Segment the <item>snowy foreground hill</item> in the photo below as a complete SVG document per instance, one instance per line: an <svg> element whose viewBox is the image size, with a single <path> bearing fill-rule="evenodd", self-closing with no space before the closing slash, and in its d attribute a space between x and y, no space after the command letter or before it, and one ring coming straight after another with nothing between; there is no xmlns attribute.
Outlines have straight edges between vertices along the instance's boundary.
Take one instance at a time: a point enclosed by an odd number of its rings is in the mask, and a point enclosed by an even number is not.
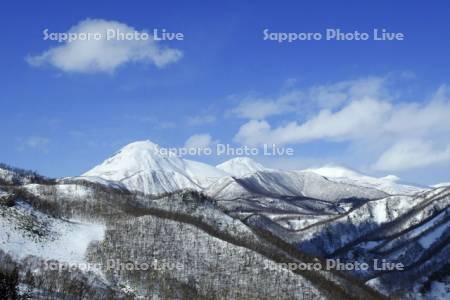
<svg viewBox="0 0 450 300"><path fill-rule="evenodd" d="M55 180L42 177L37 174L0 165L0 290L4 299L314 299L447 299L449 292L449 219L450 187L443 185L428 188L402 183L395 175L376 179L342 167L328 166L316 169L286 171L267 168L248 158L234 158L215 167L163 153L157 144L145 141L130 144L82 176Z"/></svg>

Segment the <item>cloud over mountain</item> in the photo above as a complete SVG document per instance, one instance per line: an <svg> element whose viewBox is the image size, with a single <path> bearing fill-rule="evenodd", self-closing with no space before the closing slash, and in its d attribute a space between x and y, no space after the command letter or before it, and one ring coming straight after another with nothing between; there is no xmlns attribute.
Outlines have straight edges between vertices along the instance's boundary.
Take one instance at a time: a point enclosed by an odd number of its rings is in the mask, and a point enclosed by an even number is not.
<svg viewBox="0 0 450 300"><path fill-rule="evenodd" d="M178 61L182 56L182 51L162 46L149 35L150 38L146 40L130 39L108 39L107 34L108 30L117 30L125 34L129 33L133 34L137 31L132 27L126 24L115 21L111 21L100 19L87 19L80 22L68 30L67 34L91 34L91 38L83 40L77 39L70 41L65 40L62 45L53 47L37 55L30 55L25 59L30 65L35 66L50 65L66 72L92 73L97 72L104 72L111 73L121 66L130 63L143 63L152 64L159 68ZM98 34L99 38L94 38L94 34Z"/></svg>
<svg viewBox="0 0 450 300"><path fill-rule="evenodd" d="M240 127L234 138L237 143L255 146L266 144L303 144L315 141L342 142L353 144L362 143L384 147L373 167L378 170L402 170L426 166L441 162L450 162L448 148L450 144L450 123L448 119L450 112L450 95L448 86L443 85L437 89L433 95L421 101L397 99L397 90L390 88L388 79L377 79L372 78L364 80L347 81L324 86L307 89L307 93L313 98L308 100L314 112L306 114L297 108L298 120L289 121L287 115L274 126L275 122L268 120L269 113L265 113L249 120ZM282 102L278 110L274 108L272 112L283 111L286 103ZM276 106L277 101L272 101L262 108ZM291 103L302 103L303 96L295 101L291 99ZM239 107L251 107L245 101ZM311 94L311 90L322 91L315 94ZM329 99L330 103L326 105L326 101L322 103L323 99ZM297 95L304 95L298 90Z"/></svg>

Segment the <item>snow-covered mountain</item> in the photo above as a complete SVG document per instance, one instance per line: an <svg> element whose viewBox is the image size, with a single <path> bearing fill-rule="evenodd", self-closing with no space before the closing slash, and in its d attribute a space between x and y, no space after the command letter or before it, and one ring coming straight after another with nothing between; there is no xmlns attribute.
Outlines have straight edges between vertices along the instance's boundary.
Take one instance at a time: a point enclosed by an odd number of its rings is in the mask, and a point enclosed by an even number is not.
<svg viewBox="0 0 450 300"><path fill-rule="evenodd" d="M34 210L28 203L19 200L11 207L0 205L0 223L2 230L0 233L0 247L3 251L17 255L17 258L24 258L30 255L39 256L49 259L53 259L67 263L80 263L84 262L84 255L89 244L94 240L99 240L103 239L104 225L98 224L87 224L73 220L63 220L49 216L39 211ZM37 238L29 233L31 227ZM0 199L5 196L0 193Z"/></svg>
<svg viewBox="0 0 450 300"><path fill-rule="evenodd" d="M444 182L440 183L433 185L433 187L437 188L441 187L450 186L450 182Z"/></svg>
<svg viewBox="0 0 450 300"><path fill-rule="evenodd" d="M82 175L86 179L94 181L98 178L114 182L119 182L127 188L131 190L135 190L143 192L147 194L160 194L185 189L202 190L220 178L228 175L219 169L199 162L183 159L176 156L163 150L157 145L149 141L140 141L129 144L99 165Z"/></svg>
<svg viewBox="0 0 450 300"><path fill-rule="evenodd" d="M428 296L450 287L448 272L450 203L450 187L435 188L404 195L389 195L386 188L396 187L390 193L398 193L398 181L395 177L373 178L342 167L329 167L299 171L270 170L246 158L238 158L215 167L165 154L156 144L146 141L130 144L81 177L52 180L27 171L6 167L0 173L0 223L4 229L0 236L0 271L12 278L10 282L36 299L87 297L95 299L138 299L157 295L175 299L190 298L236 298L257 299L268 297L283 299L386 299L371 287L387 295L403 299L435 299ZM326 258L366 263L370 266L367 270L350 270L344 275L340 272L267 269L265 265L281 261L299 263L318 262ZM150 263L154 261L181 262L185 268L182 272L152 270L148 272L125 270L117 273L102 267L107 259L118 259ZM95 263L94 272L76 271L53 273L41 267L47 258L62 263ZM406 265L405 271L380 271L372 267L374 259ZM146 195L171 192L157 197ZM131 193L123 188L145 192Z"/></svg>
<svg viewBox="0 0 450 300"><path fill-rule="evenodd" d="M204 191L211 196L223 199L233 199L237 197L263 196L274 197L308 197L331 201L353 198L370 199L376 199L391 195L406 195L413 194L424 189L399 183L398 177L392 176L378 178L367 176L346 168L333 166L297 171L286 171L267 168L247 157L239 157L231 159L215 167L202 163L177 157L150 141L138 141L124 147L117 153L89 171L83 174L81 178L99 183L122 186L128 189L142 192L148 194L160 194L185 189Z"/></svg>
<svg viewBox="0 0 450 300"><path fill-rule="evenodd" d="M303 171L313 172L336 182L340 182L373 188L380 190L392 195L410 195L424 190L426 188L404 183L396 175L390 175L379 178L365 175L345 167L334 165L328 165L323 167L307 169Z"/></svg>
<svg viewBox="0 0 450 300"><path fill-rule="evenodd" d="M261 299L266 297L281 299L302 299L305 293L313 299L333 299L336 294L342 297L349 295L351 300L362 294L367 300L379 298L369 297L375 292L360 283L354 284L343 276L331 274L327 276L315 271L312 276L304 276L298 271L290 271L280 268L272 270L263 266L289 259L301 264L301 259L295 257L260 238L243 223L220 210L196 191L181 191L158 197L129 193L96 183L81 182L63 183L71 179L66 179L55 182L22 184L20 180L12 184L0 184L0 223L3 229L0 235L0 292L5 299L220 299Z"/></svg>
<svg viewBox="0 0 450 300"><path fill-rule="evenodd" d="M251 173L239 178L233 178L223 179L218 183L213 185L207 190L207 194L215 198L223 199L244 198L259 196L272 197L304 197L317 199L334 202L340 200L355 198L356 199L379 199L387 196L389 194L373 188L332 181L312 172L272 170L265 170Z"/></svg>
<svg viewBox="0 0 450 300"><path fill-rule="evenodd" d="M238 157L229 160L223 163L216 166L219 169L235 177L240 177L260 171L269 170L261 164L256 162L250 158L246 157Z"/></svg>

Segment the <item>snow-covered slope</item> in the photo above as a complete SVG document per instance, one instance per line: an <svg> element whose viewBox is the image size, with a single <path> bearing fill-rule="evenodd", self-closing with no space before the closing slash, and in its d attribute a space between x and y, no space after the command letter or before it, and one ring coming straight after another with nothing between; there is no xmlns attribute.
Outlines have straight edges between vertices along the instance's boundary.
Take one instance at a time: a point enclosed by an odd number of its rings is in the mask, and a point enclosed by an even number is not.
<svg viewBox="0 0 450 300"><path fill-rule="evenodd" d="M12 183L15 176L15 175L12 171L5 169L4 169L0 167L0 179L8 183Z"/></svg>
<svg viewBox="0 0 450 300"><path fill-rule="evenodd" d="M412 289L414 285L423 287L425 282L441 282L449 285L447 274L448 267L447 263L450 247L448 243L450 232L450 187L422 192L412 196L390 196L383 199L369 201L350 211L342 213L338 216L311 215L309 220L305 222L307 216L299 214L280 214L276 217L271 216L268 211L257 212L245 218L245 222L251 226L264 229L290 243L302 251L310 254L323 256L351 263L356 261L367 263L368 269L355 270L351 272L364 280L370 280L366 283L388 294L402 290L407 291ZM384 260L390 263L401 263L405 268L403 272L382 270L374 267L375 260L380 261ZM418 297L419 293L416 289L411 297L398 297L402 299L430 299Z"/></svg>
<svg viewBox="0 0 450 300"><path fill-rule="evenodd" d="M85 255L87 247L91 241L103 239L104 225L98 224L90 224L82 223L72 220L65 220L52 217L34 209L25 202L17 201L12 207L0 206L0 224L2 228L0 235L0 249L9 254L22 258L31 255L47 259L53 259L67 263L80 263L85 262Z"/></svg>
<svg viewBox="0 0 450 300"><path fill-rule="evenodd" d="M410 195L424 190L425 188L412 185L403 184L397 176L393 175L389 175L384 177L378 178L365 175L344 167L333 165L328 165L323 167L303 170L306 171L315 173L327 178L332 181L346 183L378 189L392 195Z"/></svg>
<svg viewBox="0 0 450 300"><path fill-rule="evenodd" d="M388 196L385 192L369 187L359 186L327 180L326 178L312 172L271 170L266 170L248 174L240 178L225 178L210 187L207 192L210 196L221 199L226 199L242 197L242 198L255 196L278 197L305 197L335 202L336 201L346 199L378 199Z"/></svg>
<svg viewBox="0 0 450 300"><path fill-rule="evenodd" d="M130 144L124 147L117 153L83 175L87 180L98 181L97 178L100 178L111 181L119 182L129 189L139 191L150 194L159 194L188 188L198 190L205 188L220 178L227 175L226 173L209 165L198 162L183 159L161 150L159 146L149 141L138 141Z"/></svg>
<svg viewBox="0 0 450 300"><path fill-rule="evenodd" d="M450 182L444 182L440 183L434 185L432 186L436 188L450 186Z"/></svg>
<svg viewBox="0 0 450 300"><path fill-rule="evenodd" d="M7 192L2 190L1 188L0 191L0 198L6 197L8 194Z"/></svg>
<svg viewBox="0 0 450 300"><path fill-rule="evenodd" d="M14 258L23 263L27 255L73 263L99 263L111 258L119 258L125 261L143 258L182 262L186 267L184 272L164 272L163 276L170 279L169 289L173 290L174 282L188 283L189 287L210 296L209 291L218 290L218 296L231 289L230 298L244 298L240 291L246 291L249 300L265 294L277 298L301 298L297 297L280 297L280 291L286 291L284 283L288 284L289 291L286 295L301 295L299 284L311 284L295 274L289 274L290 281L285 280L286 271L278 273L248 265L245 272L233 272L242 268L241 257L257 263L261 267L265 259L275 257L276 261L305 260L303 253L351 262L356 260L372 265L374 259L403 264L408 267L404 273L392 272L379 272L373 268L349 273L388 293L403 296L404 291L410 290L416 282L421 289L427 281L435 284L443 281L437 276L444 270L450 248L448 242L450 231L450 186L419 192L413 195L391 195L381 190L380 178L372 178L344 168L323 168L319 171L287 171L268 169L247 159L236 159L224 164L229 173L222 169L160 153L158 146L150 142L139 142L128 145L101 165L88 172L86 177L69 178L50 182L24 182L18 172L13 172L19 180L0 184L0 224L4 229L0 234L0 263L3 252L10 252ZM142 295L154 295L154 287L146 287L148 275L132 273L107 278L111 284L130 286L132 291ZM122 192L122 188L134 189L153 194L183 188L191 188L205 192L182 191L158 197ZM349 280L344 285L352 290L361 286ZM52 289L57 279L51 278L45 288ZM335 288L326 284L320 286L332 289L331 299L335 299ZM214 202L204 197L204 193L214 197ZM95 275L109 276L100 269ZM342 278L333 277L330 281L338 283ZM90 179L92 183L79 182L79 179ZM231 280L229 274L243 276ZM321 282L328 277L331 273L316 280ZM264 290L263 286L270 286L270 292ZM22 267L21 272L34 268ZM162 278L152 277L154 283ZM363 299L377 299L362 295ZM300 250L298 258L295 254L296 249ZM284 286L272 285L276 281ZM323 299L319 291L317 299ZM93 295L92 299L104 299ZM342 296L338 299L353 299Z"/></svg>
<svg viewBox="0 0 450 300"><path fill-rule="evenodd" d="M315 168L298 171L286 171L269 169L247 157L238 157L225 162L216 167L237 178L243 178L256 175L258 173L264 172L273 174L278 173L283 178L290 178L287 180L296 180L301 173L303 177L315 177L312 175L307 175L313 173L322 176L329 180L337 183L341 183L380 190L388 194L395 195L411 195L424 190L423 187L402 183L398 177L394 175L389 175L384 177L378 178L365 175L353 170L344 167L333 165L329 165L319 168ZM291 195L292 193L288 192L284 195ZM276 188L273 192L279 192ZM273 185L273 182L268 183Z"/></svg>
<svg viewBox="0 0 450 300"><path fill-rule="evenodd" d="M268 170L267 168L251 159L247 157L238 157L229 160L223 163L216 166L218 168L235 177L240 177L260 171Z"/></svg>
<svg viewBox="0 0 450 300"><path fill-rule="evenodd" d="M204 191L211 196L223 199L228 198L245 197L250 195L277 196L300 196L332 201L349 198L372 199L382 198L388 195L409 195L422 191L420 187L402 184L396 176L389 176L381 178L370 177L342 167L328 166L316 169L309 169L301 171L286 171L267 168L247 157L240 157L229 160L215 167L200 162L184 159L172 154L149 141L138 141L124 147L117 153L81 176L73 179L84 179L94 182L117 187L123 187L148 194L160 194L185 189L193 189L199 191Z"/></svg>

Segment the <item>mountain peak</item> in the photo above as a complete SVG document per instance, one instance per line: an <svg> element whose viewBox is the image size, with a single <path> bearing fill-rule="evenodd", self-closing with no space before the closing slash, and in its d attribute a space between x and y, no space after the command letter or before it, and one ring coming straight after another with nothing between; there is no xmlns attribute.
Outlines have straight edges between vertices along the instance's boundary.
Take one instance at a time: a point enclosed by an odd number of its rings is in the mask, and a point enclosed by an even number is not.
<svg viewBox="0 0 450 300"><path fill-rule="evenodd" d="M112 156L83 175L89 179L96 180L100 178L107 181L120 183L131 190L137 190L149 194L159 194L188 188L198 190L202 190L209 187L221 178L229 176L241 178L267 171L271 173L278 173L282 177L295 176L294 172L288 173L266 168L261 164L248 157L235 157L214 167L203 163L184 159L148 140L134 142L125 146ZM325 177L335 182L357 185L381 190L389 194L409 194L419 191L418 187L400 184L397 177L389 176L381 178L371 177L345 167L337 165L326 165L320 168L298 171L313 173Z"/></svg>
<svg viewBox="0 0 450 300"><path fill-rule="evenodd" d="M184 161L180 158L174 155L171 155L162 150L159 145L148 140L144 140L142 141L136 141L125 146L113 155L107 159L101 164L84 174L84 176L95 176L104 177L107 175L112 178L105 178L111 180L116 180L125 178L141 172L162 171L179 171L184 169Z"/></svg>
<svg viewBox="0 0 450 300"><path fill-rule="evenodd" d="M261 164L248 157L236 157L216 166L217 168L222 170L228 173L233 176L238 177L242 177L248 174L254 173L258 171L266 170L266 168Z"/></svg>
<svg viewBox="0 0 450 300"><path fill-rule="evenodd" d="M328 164L318 168L314 168L303 170L306 171L310 171L325 177L338 178L343 177L347 177L364 176L361 173L350 168L342 166L343 165L333 164Z"/></svg>
<svg viewBox="0 0 450 300"><path fill-rule="evenodd" d="M325 177L334 181L354 184L378 189L390 194L400 194L407 195L415 193L423 189L419 186L403 183L400 178L394 175L389 175L380 178L369 176L349 168L332 164L317 168L312 168L303 171L309 171Z"/></svg>
<svg viewBox="0 0 450 300"><path fill-rule="evenodd" d="M121 149L118 153L125 151L145 151L156 152L160 152L160 148L161 149L159 145L149 140L142 140L140 141L136 141L128 144L122 148Z"/></svg>
<svg viewBox="0 0 450 300"><path fill-rule="evenodd" d="M388 175L381 178L382 179L389 181L396 182L401 180L400 177L390 174L392 175Z"/></svg>
<svg viewBox="0 0 450 300"><path fill-rule="evenodd" d="M183 159L170 152L165 150L158 145L148 140L130 143L102 163L84 174L82 176L93 178L100 178L109 181L119 182L123 184L131 190L138 190L150 194L159 194L188 188L198 190L207 186L217 179L227 175L224 172L213 167L202 163Z"/></svg>

